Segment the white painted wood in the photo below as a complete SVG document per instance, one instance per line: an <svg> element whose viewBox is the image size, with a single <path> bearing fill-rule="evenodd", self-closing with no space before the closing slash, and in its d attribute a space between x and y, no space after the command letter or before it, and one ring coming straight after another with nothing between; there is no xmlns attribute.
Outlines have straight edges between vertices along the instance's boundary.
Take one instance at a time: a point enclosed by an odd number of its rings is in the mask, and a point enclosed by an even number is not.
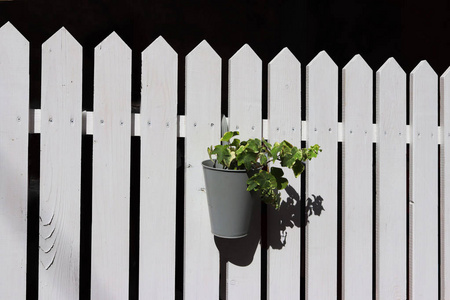
<svg viewBox="0 0 450 300"><path fill-rule="evenodd" d="M0 263L1 267L0 276L0 299L26 299L26 279L27 219L28 146L29 73L29 43L17 30L12 24L8 22L0 28Z"/></svg>
<svg viewBox="0 0 450 300"><path fill-rule="evenodd" d="M409 283L409 299L438 299L439 288L438 235L438 151L437 143L438 107L438 84L437 75L426 61L422 61L410 74L410 120L412 128L412 137L410 151L410 200L409 204L410 210L410 230Z"/></svg>
<svg viewBox="0 0 450 300"><path fill-rule="evenodd" d="M343 186L342 209L342 299L372 299L372 215L373 209L372 186L372 127L373 75L371 69L360 55L356 55L343 69L342 74L343 108L343 138L342 154L343 158L342 182Z"/></svg>
<svg viewBox="0 0 450 300"><path fill-rule="evenodd" d="M376 73L376 118L378 137L376 152L376 235L376 299L406 299L406 270L407 266L406 251L406 229L406 139L405 135L406 115L406 74L394 59L390 58Z"/></svg>
<svg viewBox="0 0 450 300"><path fill-rule="evenodd" d="M184 299L219 299L219 254L214 242L214 237L211 232L201 161L208 159L206 148L219 143L221 128L221 59L206 41L202 41L199 45L186 56L186 129L185 152L185 220L184 263Z"/></svg>
<svg viewBox="0 0 450 300"><path fill-rule="evenodd" d="M322 205L324 209L320 216L311 216L306 227L306 264L305 283L306 299L310 300L319 299L336 299L337 295L337 164L337 131L338 103L338 68L326 52L322 50L310 63L306 68L306 117L308 121L308 134L307 147L318 143L324 151L320 153L320 158L313 160L306 165L307 176L306 183L306 196L312 199L322 197L323 201Z"/></svg>
<svg viewBox="0 0 450 300"><path fill-rule="evenodd" d="M130 172L131 97L131 51L116 33L112 33L95 48L94 77L94 113L93 136L93 180L92 219L91 299L128 299L129 257Z"/></svg>
<svg viewBox="0 0 450 300"><path fill-rule="evenodd" d="M140 219L139 281L139 299L175 299L175 257L176 189L177 145L177 82L178 60L177 54L163 38L159 36L142 54L142 63L141 130Z"/></svg>
<svg viewBox="0 0 450 300"><path fill-rule="evenodd" d="M267 260L267 279L268 299L300 299L301 236L300 231L300 225L303 220L300 198L301 192L300 177L296 178L288 168L284 168L285 176L289 181L291 188L282 191L282 202L279 212L268 207L267 222L268 247ZM270 144L286 140L301 148L301 66L299 62L288 48L285 48L268 64L268 135Z"/></svg>
<svg viewBox="0 0 450 300"><path fill-rule="evenodd" d="M39 234L39 299L79 299L80 241L80 197L81 175L82 69L82 48L64 27L43 43L42 50L41 131L40 174L40 211Z"/></svg>
<svg viewBox="0 0 450 300"><path fill-rule="evenodd" d="M245 140L251 138L261 138L262 132L262 64L261 60L251 48L246 43L229 61L229 101L228 106L230 130L236 130L240 132L238 139ZM248 266L239 266L230 262L227 263L227 299L260 299L261 295L261 248L259 243L261 234L260 212L261 206L257 205L255 214L253 218L248 236L244 237L239 240L241 247L236 247L237 251L242 250L241 252L254 251L253 259ZM234 254L239 256L239 252Z"/></svg>
<svg viewBox="0 0 450 300"><path fill-rule="evenodd" d="M449 67L440 79L440 124L442 135L442 141L440 151L440 174L441 178L440 191L440 218L441 224L440 228L441 232L441 250L440 278L441 280L441 299L450 299L450 186L448 183L450 180L450 69Z"/></svg>

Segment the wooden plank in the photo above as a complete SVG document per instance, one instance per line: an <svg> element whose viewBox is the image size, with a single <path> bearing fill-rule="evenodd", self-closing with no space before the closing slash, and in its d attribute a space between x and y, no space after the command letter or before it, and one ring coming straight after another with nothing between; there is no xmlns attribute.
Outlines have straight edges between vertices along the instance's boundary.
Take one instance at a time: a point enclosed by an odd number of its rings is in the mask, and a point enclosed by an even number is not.
<svg viewBox="0 0 450 300"><path fill-rule="evenodd" d="M376 152L376 235L376 299L406 299L406 270L407 266L406 251L406 147L406 134L405 130L406 120L406 74L394 59L390 58L376 73L377 90L376 101L376 118L378 137Z"/></svg>
<svg viewBox="0 0 450 300"><path fill-rule="evenodd" d="M163 38L159 36L142 54L142 63L141 130L141 149L140 200L140 239L139 262L139 299L175 299L175 263L176 187L177 149L177 82L178 60L177 54Z"/></svg>
<svg viewBox="0 0 450 300"><path fill-rule="evenodd" d="M307 106L306 116L308 123L308 134L307 147L318 143L323 150L319 158L311 161L307 164L306 195L312 200L323 206L324 210L318 217L311 216L306 227L306 271L305 275L306 281L305 287L307 300L319 299L336 299L337 295L337 177L338 173L337 166L337 137L338 97L338 68L326 52L322 51L309 64L306 69L306 102Z"/></svg>
<svg viewBox="0 0 450 300"><path fill-rule="evenodd" d="M342 73L343 79L342 89L343 93L343 124L344 130L343 155L342 223L342 299L371 299L372 295L372 214L373 210L372 187L372 109L373 75L371 69L360 55L356 55L343 69Z"/></svg>
<svg viewBox="0 0 450 300"><path fill-rule="evenodd" d="M261 138L262 132L262 64L261 60L251 48L246 44L229 60L229 100L228 107L230 129L240 131L239 139L244 140L251 138ZM226 240L226 242L233 245L233 253L229 253L231 257L247 256L251 255L254 258L242 265L232 259L227 264L227 299L260 299L261 295L261 252L260 241L261 233L260 212L261 206L258 205L252 220L249 233L246 237L235 240Z"/></svg>
<svg viewBox="0 0 450 300"><path fill-rule="evenodd" d="M0 28L0 209L0 264L4 270L0 272L0 299L26 299L27 210L28 154L28 120L29 98L29 43L17 30L12 24L8 22Z"/></svg>
<svg viewBox="0 0 450 300"><path fill-rule="evenodd" d="M131 113L131 51L115 32L113 33L95 48L94 77L94 114L93 137L93 173L92 226L91 299L128 299L129 259L130 171Z"/></svg>
<svg viewBox="0 0 450 300"><path fill-rule="evenodd" d="M39 272L39 299L79 299L80 241L80 202L81 168L82 70L82 47L70 34L65 28L62 28L42 45L42 70L41 123L40 181Z"/></svg>
<svg viewBox="0 0 450 300"><path fill-rule="evenodd" d="M300 231L300 225L302 221L300 196L301 192L300 177L296 179L291 170L284 168L285 176L289 181L290 187L282 191L282 201L279 212L268 207L267 233L268 239L267 267L268 299L300 299L301 236ZM269 140L272 144L286 140L299 147L301 146L301 65L289 49L285 47L268 65L268 123Z"/></svg>
<svg viewBox="0 0 450 300"><path fill-rule="evenodd" d="M441 250L440 278L441 280L441 299L450 299L450 185L447 183L450 182L450 69L449 67L440 79L440 123L442 135L440 153L440 189L441 192L440 197L440 218L441 224L440 228L441 232Z"/></svg>
<svg viewBox="0 0 450 300"><path fill-rule="evenodd" d="M438 86L437 75L426 61L422 61L410 74L410 116L412 131L412 137L410 149L410 221L409 228L410 232L409 279L409 298L414 299L438 299L439 290L438 233L438 151L437 142L438 134L437 130L438 120Z"/></svg>
<svg viewBox="0 0 450 300"><path fill-rule="evenodd" d="M186 56L186 110L185 171L185 227L184 260L184 299L219 299L219 253L214 243L214 239L210 229L210 225L203 173L201 162L208 158L206 148L219 143L221 118L221 59L206 41L202 41L199 45Z"/></svg>

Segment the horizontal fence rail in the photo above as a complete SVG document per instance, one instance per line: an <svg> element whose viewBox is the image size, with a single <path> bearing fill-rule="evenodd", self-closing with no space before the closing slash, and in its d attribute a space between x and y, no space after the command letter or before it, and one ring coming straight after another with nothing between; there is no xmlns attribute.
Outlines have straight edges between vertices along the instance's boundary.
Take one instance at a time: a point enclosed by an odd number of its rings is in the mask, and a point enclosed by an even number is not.
<svg viewBox="0 0 450 300"><path fill-rule="evenodd" d="M30 109L29 112L30 119L29 128L29 134L41 134L41 113L40 109ZM82 122L82 133L85 135L93 135L93 112L87 111L82 112L83 117ZM131 136L141 136L141 117L140 113L131 113ZM185 127L186 123L184 115L177 115L177 137L183 138L186 137ZM344 142L344 124L341 122L337 122L337 138L338 142ZM376 143L378 140L378 136L379 126L376 124L371 124L371 142ZM269 120L265 119L262 119L262 135L265 139L269 137ZM308 121L303 120L301 123L301 141L307 141L307 127ZM437 144L443 144L444 138L443 126L437 126ZM405 143L409 144L411 140L411 125L404 125L405 139ZM228 124L228 117L223 116L225 122Z"/></svg>
<svg viewBox="0 0 450 300"><path fill-rule="evenodd" d="M104 39L94 50L94 111L82 111L83 48L64 27L42 44L41 109L30 109L29 43L9 22L0 27L0 240L0 299L130 299L382 299L450 299L450 68L440 78L426 61L422 61L408 76L392 57L375 73L359 54L341 69L324 50L307 65L302 65L286 47L268 65L267 87L263 83L263 62L249 45L245 45L228 61L228 117L222 114L222 59L206 41L202 41L185 58L185 115L177 115L179 58L175 50L160 36L142 52L141 97L139 114L131 111L132 51L115 32ZM289 174L290 186L282 192L280 211L258 204L248 237L232 240L222 239L211 234L201 161L208 158L206 147L218 144L221 134L227 130L239 130L242 139L265 138L272 142L286 139L299 146L321 145L323 152L306 165L306 171L299 179ZM263 90L267 90L267 118L263 119ZM33 216L40 223L36 232L29 232ZM38 198L39 210L27 209L33 206L32 197ZM32 166L38 165L39 175L31 174ZM28 284L37 278L36 291ZM302 87L302 67L306 78ZM37 242L29 237L35 233Z"/></svg>

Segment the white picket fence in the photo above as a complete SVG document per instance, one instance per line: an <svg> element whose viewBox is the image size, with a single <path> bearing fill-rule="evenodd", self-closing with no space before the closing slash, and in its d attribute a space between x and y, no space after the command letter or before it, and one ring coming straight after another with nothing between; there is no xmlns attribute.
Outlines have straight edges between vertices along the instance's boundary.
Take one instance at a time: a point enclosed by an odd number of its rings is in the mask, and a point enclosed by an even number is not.
<svg viewBox="0 0 450 300"><path fill-rule="evenodd" d="M242 138L263 136L271 141L289 140L296 144L320 144L324 151L307 165L305 196L323 198L323 213L310 217L302 240L300 224L287 224L281 235L283 246L267 248L267 270L262 273L259 223L254 222L251 236L237 241L215 239L210 230L201 163L207 157L206 146L217 144L221 131L221 59L205 40L185 57L185 116L177 116L178 55L160 36L142 54L141 114L131 114L131 50L114 32L95 48L94 87L94 112L82 112L82 48L64 27L42 45L41 110L29 110L29 43L9 22L0 29L0 264L0 299L25 299L26 280L28 154L28 134L40 133L39 299L79 299L80 249L81 134L93 134L91 299L127 299L129 286L130 190L130 142L132 134L141 138L139 288L140 299L175 299L175 228L177 222L184 222L184 299L219 299L219 283L224 282L227 299L260 299L262 287L267 289L267 299L301 299L301 269L305 270L305 295L308 300L336 299L339 290L343 299L395 299L450 299L450 172L450 70L439 77L425 60L411 72L407 92L407 76L394 59L389 59L375 74L358 54L342 70L342 122L338 122L338 67L325 52L320 52L306 67L306 86L301 87L301 65L286 47L268 64L268 87L262 85L262 62L247 44L228 61L229 129L240 131ZM184 220L176 218L176 187L177 137L185 137L185 161ZM220 279L220 249L229 247L237 257L241 250L253 247L252 260L242 265L227 262L225 279ZM283 193L289 214L300 216L300 198ZM280 225L279 214L268 209L268 231ZM268 88L268 120L262 120L262 90ZM293 190L301 196L301 180L289 177ZM338 168L338 142L342 142L342 168ZM301 88L306 89L306 107L301 108ZM342 227L337 226L340 206L342 210ZM374 100L376 104L376 124L372 122ZM410 124L406 123L409 96ZM306 120L301 120L301 109L306 109ZM441 122L438 127L438 101ZM301 265L304 248L305 266Z"/></svg>

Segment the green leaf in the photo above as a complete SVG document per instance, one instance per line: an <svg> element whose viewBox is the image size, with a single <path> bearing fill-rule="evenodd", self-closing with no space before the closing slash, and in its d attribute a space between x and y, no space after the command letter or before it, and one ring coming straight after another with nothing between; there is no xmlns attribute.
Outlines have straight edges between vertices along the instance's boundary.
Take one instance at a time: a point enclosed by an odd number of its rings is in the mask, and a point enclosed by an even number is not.
<svg viewBox="0 0 450 300"><path fill-rule="evenodd" d="M305 167L304 163L300 161L296 161L293 166L292 169L294 173L295 177L297 177L304 171Z"/></svg>
<svg viewBox="0 0 450 300"><path fill-rule="evenodd" d="M258 155L258 153L251 152L247 151L245 151L239 154L236 151L236 158L238 162L238 165L244 165L247 170L249 170L252 168L252 164L256 163Z"/></svg>
<svg viewBox="0 0 450 300"><path fill-rule="evenodd" d="M227 132L226 132L220 140L221 141L227 142L234 136L239 135L239 132L237 131L229 131Z"/></svg>
<svg viewBox="0 0 450 300"><path fill-rule="evenodd" d="M211 145L210 147L207 148L207 151L210 159L212 160L212 153L213 149Z"/></svg>
<svg viewBox="0 0 450 300"><path fill-rule="evenodd" d="M267 163L268 157L267 159L267 154L265 153L259 153L259 160L261 165L265 166Z"/></svg>
<svg viewBox="0 0 450 300"><path fill-rule="evenodd" d="M229 145L235 147L236 147L236 150L240 145L240 140L236 138L237 139L233 139L233 142Z"/></svg>
<svg viewBox="0 0 450 300"><path fill-rule="evenodd" d="M279 144L281 143L276 142L273 146L273 147L270 153L271 153L271 154L274 159L277 158L279 152L280 152L283 145Z"/></svg>
<svg viewBox="0 0 450 300"><path fill-rule="evenodd" d="M247 148L253 152L257 153L260 152L261 144L261 140L257 139L249 139L247 144Z"/></svg>
<svg viewBox="0 0 450 300"><path fill-rule="evenodd" d="M239 155L244 152L247 147L247 143L246 145L241 145L237 151L236 149L236 156L240 156Z"/></svg>
<svg viewBox="0 0 450 300"><path fill-rule="evenodd" d="M231 159L231 153L229 147L228 149L228 145L217 145L213 151L212 150L212 154L217 154L217 160L219 163L228 167L230 165Z"/></svg>
<svg viewBox="0 0 450 300"><path fill-rule="evenodd" d="M263 170L260 170L260 172L254 175L247 180L248 188L247 186L247 190L251 191L252 190L258 191L256 190L270 190L275 189L277 185L276 178L271 174Z"/></svg>
<svg viewBox="0 0 450 300"><path fill-rule="evenodd" d="M290 151L290 152L281 157L281 165L289 168L293 168L292 167L297 160L301 161L303 156L302 151L297 148L298 147L293 147Z"/></svg>
<svg viewBox="0 0 450 300"><path fill-rule="evenodd" d="M275 178L277 183L277 187L275 187L279 190L285 189L286 188L288 184L288 180L287 179L283 177L284 173L282 169L277 167L271 167L271 173Z"/></svg>

